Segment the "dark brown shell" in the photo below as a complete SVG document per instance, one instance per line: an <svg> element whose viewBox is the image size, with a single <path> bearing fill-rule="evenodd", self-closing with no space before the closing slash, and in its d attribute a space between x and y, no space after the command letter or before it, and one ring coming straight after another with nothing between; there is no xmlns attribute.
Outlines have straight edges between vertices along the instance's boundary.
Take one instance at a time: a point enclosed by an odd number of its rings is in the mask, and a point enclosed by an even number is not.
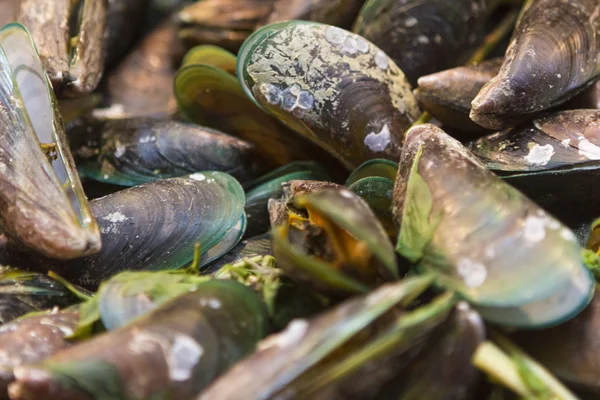
<svg viewBox="0 0 600 400"><path fill-rule="evenodd" d="M594 83L600 74L600 58L596 56L600 51L600 17L597 0L537 0L528 2L517 24L500 73L483 88L472 104L471 119L482 126L492 129L501 129L511 127L532 118L535 114L562 104Z"/></svg>

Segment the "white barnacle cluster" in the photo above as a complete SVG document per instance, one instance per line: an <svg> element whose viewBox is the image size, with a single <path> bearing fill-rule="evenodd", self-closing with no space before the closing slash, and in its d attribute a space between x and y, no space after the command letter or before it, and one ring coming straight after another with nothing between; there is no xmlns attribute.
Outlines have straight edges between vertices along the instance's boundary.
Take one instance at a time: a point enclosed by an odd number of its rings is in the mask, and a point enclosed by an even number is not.
<svg viewBox="0 0 600 400"><path fill-rule="evenodd" d="M370 48L369 42L360 36L346 31L342 29L333 26L329 26L325 32L325 38L330 44L340 49L345 53L349 55L355 55L360 53L367 54Z"/></svg>
<svg viewBox="0 0 600 400"><path fill-rule="evenodd" d="M294 84L287 88L283 89L274 84L266 83L260 86L260 91L268 102L273 105L279 105L282 109L295 115L301 117L305 111L312 109L315 102L315 98L309 91L303 90L299 84Z"/></svg>

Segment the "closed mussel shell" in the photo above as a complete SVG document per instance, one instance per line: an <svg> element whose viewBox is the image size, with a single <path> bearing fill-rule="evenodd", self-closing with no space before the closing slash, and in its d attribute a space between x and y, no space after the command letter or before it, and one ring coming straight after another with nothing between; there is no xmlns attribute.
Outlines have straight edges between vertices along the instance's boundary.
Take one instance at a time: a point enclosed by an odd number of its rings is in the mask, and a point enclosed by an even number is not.
<svg viewBox="0 0 600 400"><path fill-rule="evenodd" d="M107 333L58 353L39 364L19 367L14 370L16 382L10 385L9 392L13 399L55 399L59 397L75 399L147 399L162 396L182 400L191 399L220 374L254 349L255 345L267 332L267 315L263 304L253 291L236 282L211 281L204 284L205 290L185 294L176 298L124 328Z"/></svg>
<svg viewBox="0 0 600 400"><path fill-rule="evenodd" d="M461 131L476 134L488 132L488 130L473 122L469 117L472 102L484 85L497 75L503 61L501 57L470 66L463 66L420 77L418 81L418 88L413 92L422 108L428 112L445 126L455 128Z"/></svg>
<svg viewBox="0 0 600 400"><path fill-rule="evenodd" d="M79 169L81 175L103 182L128 186L154 181L158 179L185 175L198 171L221 171L232 175L242 182L256 175L258 167L258 161L254 153L254 147L248 143L212 129L182 122L144 118L133 118L110 121L102 121L76 129L72 129L69 133L71 144L78 159Z"/></svg>
<svg viewBox="0 0 600 400"><path fill-rule="evenodd" d="M597 11L598 4L596 0L539 0L527 2L518 22L499 74L485 85L472 104L473 108L470 115L475 122L489 129L502 129L512 127L531 119L537 113L558 106L593 84L600 74L600 61L596 55L600 48L600 15Z"/></svg>
<svg viewBox="0 0 600 400"><path fill-rule="evenodd" d="M571 110L554 113L534 120L530 123L490 135L471 143L469 147L488 168L504 177L507 182L516 187L565 222L573 226L581 222L588 222L597 216L596 202L600 199L594 189L599 174L600 146L600 110Z"/></svg>
<svg viewBox="0 0 600 400"><path fill-rule="evenodd" d="M43 0L20 0L17 21L29 29L35 42L45 69L56 91L63 95L74 96L93 91L98 84L103 74L105 53L105 29L107 21L107 2L103 1L85 0L76 1L68 0L47 1Z"/></svg>
<svg viewBox="0 0 600 400"><path fill-rule="evenodd" d="M91 208L99 222L103 243L103 250L94 256L63 263L41 263L49 266L66 279L83 286L95 288L100 282L121 271L176 269L192 261L195 243L200 242L204 264L224 254L242 238L245 220L243 210L245 197L241 185L232 177L222 172L199 172L184 177L161 180L126 189L92 201ZM210 252L231 236L235 238L216 255Z"/></svg>
<svg viewBox="0 0 600 400"><path fill-rule="evenodd" d="M363 38L338 27L302 21L289 21L269 25L254 32L241 49L238 58L238 76L248 96L270 114L337 157L347 168L351 169L370 159L377 158L397 159L404 132L419 116L419 109L403 73L385 53Z"/></svg>
<svg viewBox="0 0 600 400"><path fill-rule="evenodd" d="M37 315L25 316L0 327L0 398L5 399L7 395L6 391L9 384L14 380L13 369L19 365L38 362L55 353L70 346L72 343L65 338L73 333L79 321L79 313L75 311L53 311Z"/></svg>
<svg viewBox="0 0 600 400"><path fill-rule="evenodd" d="M370 0L365 3L353 30L381 48L404 72L412 85L416 85L419 77L450 68L464 63L483 36L484 24L491 10L493 0L403 0Z"/></svg>
<svg viewBox="0 0 600 400"><path fill-rule="evenodd" d="M583 266L580 248L572 232L526 197L486 169L484 165L458 142L433 125L414 127L409 133L402 157L394 194L396 218L401 227L397 250L403 255L423 268L438 275L438 283L456 290L476 306L485 319L505 325L534 328L560 323L578 314L590 301L593 288L593 281L588 270Z"/></svg>

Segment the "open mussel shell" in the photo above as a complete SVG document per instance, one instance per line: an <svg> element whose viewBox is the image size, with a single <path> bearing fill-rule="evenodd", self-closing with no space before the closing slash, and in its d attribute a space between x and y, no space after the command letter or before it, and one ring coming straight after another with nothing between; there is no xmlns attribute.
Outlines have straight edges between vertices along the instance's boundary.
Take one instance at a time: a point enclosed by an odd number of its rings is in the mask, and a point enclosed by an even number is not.
<svg viewBox="0 0 600 400"><path fill-rule="evenodd" d="M62 95L74 96L93 91L100 81L104 68L105 49L104 38L107 14L107 2L92 0L56 0L52 1L38 0L20 0L17 21L29 29L35 42L45 69L56 91Z"/></svg>
<svg viewBox="0 0 600 400"><path fill-rule="evenodd" d="M267 332L267 317L264 305L253 291L236 282L226 281L211 281L203 284L204 290L185 294L170 301L124 328L104 334L58 353L39 364L21 366L14 369L16 381L8 387L11 398L21 400L34 398L40 400L63 398L87 398L91 393L94 398L118 399L123 398L134 398L145 399L165 397L176 399L191 399L220 374L254 349L255 345Z"/></svg>
<svg viewBox="0 0 600 400"><path fill-rule="evenodd" d="M227 400L243 397L254 399L289 398L317 398L321 399L348 398L372 398L384 382L397 377L399 364L408 349L422 346L422 342L448 315L448 306L444 304L431 313L431 317L417 323L418 328L410 332L403 330L399 336L393 327L395 319L392 315L399 312L400 306L415 298L428 286L426 278L412 278L405 281L383 286L366 296L352 298L310 320L300 319L293 320L284 331L270 336L260 343L256 352L236 365L199 396L198 400L217 398ZM384 338L386 349L385 355L376 350L377 344L381 343ZM363 361L356 364L357 358Z"/></svg>
<svg viewBox="0 0 600 400"><path fill-rule="evenodd" d="M497 75L503 62L501 57L470 66L463 66L420 77L418 81L418 87L413 93L422 108L428 112L445 126L451 127L472 134L480 134L489 131L474 122L469 117L472 102L484 85Z"/></svg>
<svg viewBox="0 0 600 400"><path fill-rule="evenodd" d="M269 163L275 166L280 166L296 161L315 159L326 160L329 156L319 148L286 127L274 118L266 114L245 95L237 79L229 73L212 65L202 64L188 64L180 69L175 78L175 93L180 110L187 119L199 124L215 128L254 144L258 153ZM235 60L232 54L230 60Z"/></svg>
<svg viewBox="0 0 600 400"><path fill-rule="evenodd" d="M399 155L404 131L419 117L419 109L403 73L386 54L363 38L338 27L302 21L288 21L269 25L258 30L246 41L240 51L238 59L238 76L247 95L267 112L338 158L347 168L352 169L369 159L382 158L396 160Z"/></svg>
<svg viewBox="0 0 600 400"><path fill-rule="evenodd" d="M173 79L176 69L174 65L176 59L183 52L178 45L177 30L176 24L172 20L167 20L146 35L115 69L106 75L106 92L110 107L105 110L97 110L96 116L114 119L139 116L160 117L164 118L173 115L176 111L177 105L173 93Z"/></svg>
<svg viewBox="0 0 600 400"><path fill-rule="evenodd" d="M274 198L280 198L283 193L282 185L293 180L311 180L330 181L331 178L325 169L315 162L294 162L281 167L268 173L249 184L246 193L246 204L245 209L248 220L247 236L251 237L268 231L270 227L270 223L268 211L268 200Z"/></svg>
<svg viewBox="0 0 600 400"><path fill-rule="evenodd" d="M501 129L511 127L528 120L537 113L560 105L588 87L600 76L600 60L596 56L600 48L600 15L597 11L598 4L596 0L540 0L527 2L516 27L502 67L499 74L486 85L472 103L471 118L477 123L489 129Z"/></svg>
<svg viewBox="0 0 600 400"><path fill-rule="evenodd" d="M275 0L271 12L265 22L266 25L276 22L291 20L305 20L337 26L346 29L350 29L357 16L357 15L365 0L339 0L335 1L327 0Z"/></svg>
<svg viewBox="0 0 600 400"><path fill-rule="evenodd" d="M190 47L201 44L210 44L219 46L231 51L236 52L245 40L252 32L258 23L266 19L272 9L274 0L203 0L186 6L176 14L177 20L181 26L179 36L186 46Z"/></svg>
<svg viewBox="0 0 600 400"><path fill-rule="evenodd" d="M597 356L600 349L596 339L598 330L600 326L600 296L596 293L590 305L580 315L562 325L548 329L528 332L519 332L514 337L521 347L558 377L577 388L585 389L600 396L600 383L597 378L600 373L600 360Z"/></svg>
<svg viewBox="0 0 600 400"><path fill-rule="evenodd" d="M38 362L55 353L70 346L73 343L66 339L75 329L79 321L79 313L75 311L54 311L24 317L11 322L0 327L0 398L5 398L8 385L14 380L13 369L19 365Z"/></svg>
<svg viewBox="0 0 600 400"><path fill-rule="evenodd" d="M7 323L23 315L33 312L37 312L51 309L55 307L63 308L79 302L79 299L63 285L55 280L45 275L37 273L23 271L6 267L0 267L0 325Z"/></svg>
<svg viewBox="0 0 600 400"><path fill-rule="evenodd" d="M242 182L254 177L258 174L259 163L256 158L253 145L215 130L192 124L166 120L141 118L101 121L69 130L69 138L75 154L81 175L98 181L126 186L132 186L161 179L186 175L198 171L220 171L230 174Z"/></svg>
<svg viewBox="0 0 600 400"><path fill-rule="evenodd" d="M572 232L530 200L492 173L462 145L435 126L427 124L413 128L408 134L402 156L394 196L397 221L401 227L397 250L411 261L436 274L438 284L454 289L478 308L486 319L504 325L532 328L557 324L575 316L589 303L593 290L593 281L581 258L581 250Z"/></svg>
<svg viewBox="0 0 600 400"><path fill-rule="evenodd" d="M284 189L284 196L282 200L268 202L272 226L273 250L279 266L290 278L333 295L345 296L349 294L365 292L368 288L386 281L397 279L398 274L393 246L387 237L386 233L369 207L362 199L347 189L332 184L311 186L311 181L292 181Z"/></svg>
<svg viewBox="0 0 600 400"><path fill-rule="evenodd" d="M0 225L7 237L50 258L70 259L95 253L101 248L100 233L95 220L91 213L79 179L65 135L56 100L29 34L23 26L18 24L9 24L0 31L0 143Z"/></svg>
<svg viewBox="0 0 600 400"><path fill-rule="evenodd" d="M572 225L581 222L588 222L597 216L598 212L595 206L600 199L594 188L600 173L600 110L569 110L548 115L521 126L496 133L480 139L469 144L469 148L488 168L504 177L507 182L519 189L562 220Z"/></svg>
<svg viewBox="0 0 600 400"><path fill-rule="evenodd" d="M482 0L407 0L403 1L389 0L369 0L364 4L353 31L380 47L402 70L411 84L415 85L419 77L450 68L464 63L483 37L484 24L491 10L492 1Z"/></svg>
<svg viewBox="0 0 600 400"><path fill-rule="evenodd" d="M193 260L195 242L200 243L203 265L224 254L238 243L245 230L245 217L243 211L245 198L242 186L232 177L222 172L199 172L183 177L166 179L129 188L92 201L91 208L99 222L103 243L102 251L93 256L62 263L40 262L40 266L48 266L69 281L88 287L97 287L100 282L121 271L178 269Z"/></svg>

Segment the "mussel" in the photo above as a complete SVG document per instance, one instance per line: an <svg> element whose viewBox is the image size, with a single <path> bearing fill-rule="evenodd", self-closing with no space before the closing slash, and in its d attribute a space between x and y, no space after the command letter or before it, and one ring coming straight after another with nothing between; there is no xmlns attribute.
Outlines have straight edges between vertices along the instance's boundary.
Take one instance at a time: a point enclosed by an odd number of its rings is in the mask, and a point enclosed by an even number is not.
<svg viewBox="0 0 600 400"><path fill-rule="evenodd" d="M18 366L14 370L16 381L9 386L11 399L22 400L34 398L40 400L61 398L80 399L147 399L162 396L184 400L191 399L221 373L238 360L253 350L257 341L267 333L267 320L264 305L252 290L236 282L212 281L204 283L205 290L185 294L174 299L122 329L107 333L60 352L38 364Z"/></svg>
<svg viewBox="0 0 600 400"><path fill-rule="evenodd" d="M8 385L14 380L13 369L19 365L38 362L59 351L68 347L73 343L65 338L72 334L79 321L79 314L76 310L60 311L56 310L24 317L11 322L0 327L0 399L6 399Z"/></svg>
<svg viewBox="0 0 600 400"><path fill-rule="evenodd" d="M63 259L70 259L96 253L101 246L99 229L87 203L66 139L56 100L29 33L21 24L8 24L0 32L0 226L7 237L48 257Z"/></svg>
<svg viewBox="0 0 600 400"><path fill-rule="evenodd" d="M93 91L98 84L103 73L105 53L104 35L107 21L107 2L95 0L20 0L17 21L22 24L30 30L45 69L56 91L63 95L72 96Z"/></svg>
<svg viewBox="0 0 600 400"><path fill-rule="evenodd" d="M104 121L84 125L77 129L71 129L68 134L78 165L79 172L83 176L103 182L127 186L131 186L160 179L186 175L198 171L219 171L228 173L243 182L255 177L259 171L260 164L255 154L253 145L209 128L181 122L140 117L136 118Z"/></svg>
<svg viewBox="0 0 600 400"><path fill-rule="evenodd" d="M269 211L272 225L273 249L279 266L290 278L328 294L342 297L347 295L366 292L369 288L387 281L397 279L398 273L392 245L388 239L385 231L365 202L349 190L336 185L307 181L292 181L284 187L284 197L280 200L269 200Z"/></svg>
<svg viewBox="0 0 600 400"><path fill-rule="evenodd" d="M385 53L363 38L337 27L302 21L288 21L269 25L258 30L249 37L240 50L238 61L238 76L247 95L266 111L334 155L347 167L351 169L372 158L386 158L394 160L398 157L404 131L419 117L419 109L403 73Z"/></svg>
<svg viewBox="0 0 600 400"><path fill-rule="evenodd" d="M527 124L489 135L471 143L469 147L489 169L501 175L506 181L526 194L563 221L573 226L583 222L588 223L599 214L594 204L600 199L594 187L599 173L600 147L600 110L570 110L555 113L536 119Z"/></svg>
<svg viewBox="0 0 600 400"><path fill-rule="evenodd" d="M476 134L489 131L474 122L469 118L472 102L483 87L487 83L499 72L503 59L497 58L474 65L459 67L423 76L418 79L418 87L413 93L422 108L428 112L445 126L455 128L461 131Z"/></svg>
<svg viewBox="0 0 600 400"><path fill-rule="evenodd" d="M592 85L600 76L600 60L597 56L600 46L600 17L597 0L538 0L526 2L516 27L499 74L485 85L472 104L471 119L477 123L489 129L501 129L515 126L530 119L540 112L558 106Z"/></svg>
<svg viewBox="0 0 600 400"><path fill-rule="evenodd" d="M376 45L388 55L406 75L411 84L415 85L419 77L450 68L465 63L484 35L484 24L496 2L492 0L401 0L369 0L365 4L354 27L354 31Z"/></svg>
<svg viewBox="0 0 600 400"><path fill-rule="evenodd" d="M425 270L435 274L439 285L455 290L474 305L486 320L509 326L532 328L559 324L575 316L590 303L593 292L593 280L581 258L581 250L572 232L530 200L489 171L480 161L458 142L433 125L428 124L415 127L409 131L403 151L394 194L394 210L400 229L397 251Z"/></svg>
<svg viewBox="0 0 600 400"><path fill-rule="evenodd" d="M221 256L237 244L243 235L245 228L244 202L245 198L242 187L232 176L219 172L198 172L184 177L165 179L129 188L92 201L91 208L99 223L102 234L103 248L98 254L66 262L56 262L49 259L28 261L37 264L36 269L52 269L69 281L87 288L96 288L100 282L121 271L177 269L193 261L195 242L201 245L203 265ZM14 258L27 256L18 253Z"/></svg>

